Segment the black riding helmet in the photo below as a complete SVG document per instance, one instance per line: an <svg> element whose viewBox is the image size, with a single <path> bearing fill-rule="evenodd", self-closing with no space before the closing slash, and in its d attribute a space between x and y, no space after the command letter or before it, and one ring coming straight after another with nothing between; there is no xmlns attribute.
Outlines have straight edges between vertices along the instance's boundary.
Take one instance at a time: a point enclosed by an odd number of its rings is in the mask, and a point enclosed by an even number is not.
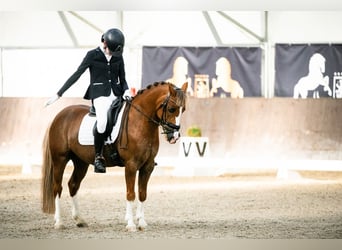
<svg viewBox="0 0 342 250"><path fill-rule="evenodd" d="M113 28L115 29L110 29L103 34L101 40L102 42L106 41L107 46L110 51L111 51L113 56L119 56L122 54L124 46L125 39L123 33L118 29Z"/></svg>

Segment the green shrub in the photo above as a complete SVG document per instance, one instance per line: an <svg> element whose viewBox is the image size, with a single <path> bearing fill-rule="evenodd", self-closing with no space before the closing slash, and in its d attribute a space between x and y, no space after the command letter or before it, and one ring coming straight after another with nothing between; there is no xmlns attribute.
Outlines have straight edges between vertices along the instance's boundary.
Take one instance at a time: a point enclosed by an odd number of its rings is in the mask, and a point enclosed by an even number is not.
<svg viewBox="0 0 342 250"><path fill-rule="evenodd" d="M187 136L192 137L201 137L202 135L201 130L198 126L194 125L190 127L187 130Z"/></svg>

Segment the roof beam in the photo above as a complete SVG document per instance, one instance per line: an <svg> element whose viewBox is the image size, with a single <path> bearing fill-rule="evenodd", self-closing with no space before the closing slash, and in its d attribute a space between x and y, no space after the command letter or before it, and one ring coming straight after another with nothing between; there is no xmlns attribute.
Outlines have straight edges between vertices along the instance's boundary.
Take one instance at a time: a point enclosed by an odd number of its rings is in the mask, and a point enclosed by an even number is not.
<svg viewBox="0 0 342 250"><path fill-rule="evenodd" d="M62 12L64 11L58 11L58 13L65 27L65 28L67 31L73 43L74 47L79 47L79 44L75 35L64 13Z"/></svg>
<svg viewBox="0 0 342 250"><path fill-rule="evenodd" d="M85 18L76 13L77 12L72 11L68 11L69 13L81 21L95 30L102 34L105 32L97 26L95 25Z"/></svg>
<svg viewBox="0 0 342 250"><path fill-rule="evenodd" d="M209 13L207 11L203 11L202 13L215 39L218 46L219 44L219 46L223 45L222 41L214 24L213 23L211 18L210 17Z"/></svg>
<svg viewBox="0 0 342 250"><path fill-rule="evenodd" d="M217 11L218 15L219 14L241 29L242 30L249 34L253 37L255 38L261 43L265 41L265 38L262 37L258 35L254 32L243 25L228 15L222 11Z"/></svg>

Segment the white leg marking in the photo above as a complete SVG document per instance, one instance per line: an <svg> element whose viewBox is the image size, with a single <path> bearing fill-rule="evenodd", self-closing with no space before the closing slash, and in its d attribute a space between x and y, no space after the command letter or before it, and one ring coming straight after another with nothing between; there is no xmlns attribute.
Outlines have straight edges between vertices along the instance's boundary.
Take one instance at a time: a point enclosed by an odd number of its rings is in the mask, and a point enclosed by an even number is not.
<svg viewBox="0 0 342 250"><path fill-rule="evenodd" d="M55 213L54 217L55 221L55 226L54 224L55 229L63 229L65 228L61 219L61 214L60 199L58 195L57 195L55 199Z"/></svg>
<svg viewBox="0 0 342 250"><path fill-rule="evenodd" d="M77 193L76 195L72 197L72 218L76 221L76 225L79 227L86 227L88 226L86 222L82 219L80 215L78 202Z"/></svg>
<svg viewBox="0 0 342 250"><path fill-rule="evenodd" d="M136 230L136 226L133 220L133 209L134 201L126 201L126 212L125 219L127 222L127 224L126 229L131 232L137 231Z"/></svg>
<svg viewBox="0 0 342 250"><path fill-rule="evenodd" d="M137 208L136 217L138 221L138 229L140 230L144 230L147 226L147 224L144 217L144 209L143 202L141 202L138 200Z"/></svg>

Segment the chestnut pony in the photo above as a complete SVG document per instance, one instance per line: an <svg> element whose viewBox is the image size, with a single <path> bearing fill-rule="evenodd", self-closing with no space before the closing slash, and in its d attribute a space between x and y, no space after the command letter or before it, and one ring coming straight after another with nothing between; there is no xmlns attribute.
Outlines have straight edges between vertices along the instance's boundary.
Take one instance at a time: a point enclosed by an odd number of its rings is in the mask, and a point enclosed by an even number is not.
<svg viewBox="0 0 342 250"><path fill-rule="evenodd" d="M130 100L126 100L126 105L118 138L113 144L105 145L104 154L107 166L125 166L126 194L126 211L125 218L127 222L126 229L130 231L143 230L147 225L144 218L144 202L147 196L147 185L151 174L155 166L155 157L159 148L159 125L166 135L166 139L172 144L176 142L179 137L180 121L181 115L185 110L187 82L180 89L171 83L157 82L141 90ZM74 168L68 184L70 195L72 199L72 216L77 226L83 227L88 225L80 216L77 198L77 192L90 164L93 164L95 147L80 145L78 141L78 133L82 119L89 112L89 107L84 105L74 105L65 108L56 115L46 133L43 145L42 190L42 210L46 213L54 213L55 225L56 230L64 227L61 217L60 204L63 174L68 161L72 160ZM137 225L134 223L133 208L135 197L135 183L138 170L138 200L136 213ZM121 161L114 161L111 157L111 147L116 147Z"/></svg>

